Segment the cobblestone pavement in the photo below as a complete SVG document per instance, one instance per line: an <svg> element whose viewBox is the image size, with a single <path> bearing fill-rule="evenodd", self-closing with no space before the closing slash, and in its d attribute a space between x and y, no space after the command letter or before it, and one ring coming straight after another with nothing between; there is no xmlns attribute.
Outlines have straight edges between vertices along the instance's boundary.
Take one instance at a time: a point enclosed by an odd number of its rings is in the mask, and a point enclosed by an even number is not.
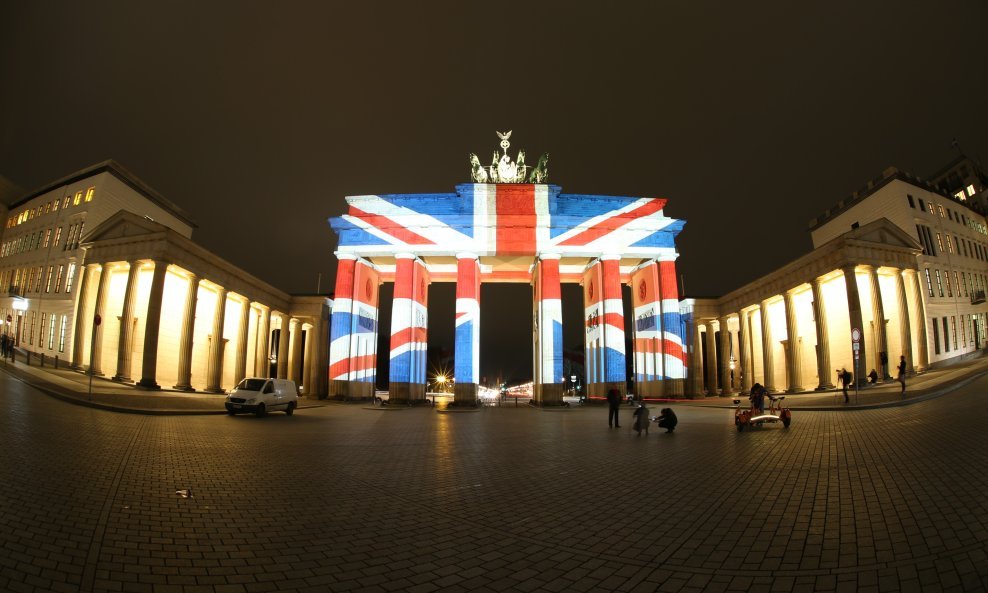
<svg viewBox="0 0 988 593"><path fill-rule="evenodd" d="M988 440L985 436L987 378L978 379L944 397L907 406L849 412L799 411L789 429L774 424L738 434L730 410L676 406L681 422L675 434L634 435L629 408L621 411L622 429L607 429L604 407L551 412L509 407L466 413L437 413L431 409L370 410L357 405L333 405L301 411L292 417L158 416L124 414L77 406L48 397L6 374L0 374L0 549L0 591L264 592L268 591L984 591L988 585ZM194 498L180 498L175 491L189 488Z"/></svg>

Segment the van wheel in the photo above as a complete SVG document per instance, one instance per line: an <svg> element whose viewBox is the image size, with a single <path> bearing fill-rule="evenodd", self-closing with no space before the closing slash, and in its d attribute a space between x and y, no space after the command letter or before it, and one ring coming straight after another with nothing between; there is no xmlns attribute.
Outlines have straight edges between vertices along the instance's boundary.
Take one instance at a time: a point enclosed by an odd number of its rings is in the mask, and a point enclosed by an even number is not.
<svg viewBox="0 0 988 593"><path fill-rule="evenodd" d="M266 415L266 409L265 404L261 403L262 404L259 404L256 410L256 417L262 417Z"/></svg>
<svg viewBox="0 0 988 593"><path fill-rule="evenodd" d="M286 415L291 416L292 416L296 407L296 403L294 402L290 402L287 407L285 411Z"/></svg>

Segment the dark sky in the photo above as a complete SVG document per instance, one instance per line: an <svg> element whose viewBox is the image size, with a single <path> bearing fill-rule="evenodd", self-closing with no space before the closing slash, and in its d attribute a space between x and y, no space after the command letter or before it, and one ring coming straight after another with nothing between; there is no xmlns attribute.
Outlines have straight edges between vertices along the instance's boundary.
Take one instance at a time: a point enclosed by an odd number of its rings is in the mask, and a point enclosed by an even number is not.
<svg viewBox="0 0 988 593"><path fill-rule="evenodd" d="M352 2L0 2L0 173L28 191L98 161L112 157L192 215L199 225L193 239L230 261L288 292L314 292L320 272L324 291L332 289L334 237L325 220L342 212L345 194L443 192L469 180L467 153L487 154L496 147L495 130L513 129L512 150L550 154L550 181L568 192L667 197L666 215L688 221L678 243L688 296L716 296L737 288L809 250L807 222L891 165L924 176L951 159L953 137L973 156L988 159L986 2L749 3L552 3L460 2ZM758 240L749 240L751 228L765 229Z"/></svg>

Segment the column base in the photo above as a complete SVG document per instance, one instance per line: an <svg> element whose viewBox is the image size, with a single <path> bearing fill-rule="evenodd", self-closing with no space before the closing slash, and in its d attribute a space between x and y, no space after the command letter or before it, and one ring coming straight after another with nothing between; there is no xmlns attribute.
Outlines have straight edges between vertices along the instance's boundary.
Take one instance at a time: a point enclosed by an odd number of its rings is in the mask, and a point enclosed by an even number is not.
<svg viewBox="0 0 988 593"><path fill-rule="evenodd" d="M111 381L123 383L131 383L132 379L128 376L116 375L111 378Z"/></svg>
<svg viewBox="0 0 988 593"><path fill-rule="evenodd" d="M608 393L612 389L617 389L620 394L622 401L625 401L627 386L625 382L613 382L588 383L586 387L588 396L595 397L606 398Z"/></svg>
<svg viewBox="0 0 988 593"><path fill-rule="evenodd" d="M408 404L429 403L426 397L426 385L417 383L403 383L392 382L389 386L389 403L403 403Z"/></svg>
<svg viewBox="0 0 988 593"><path fill-rule="evenodd" d="M194 392L196 391L191 385L187 384L179 384L173 386L174 391L175 390L189 392Z"/></svg>
<svg viewBox="0 0 988 593"><path fill-rule="evenodd" d="M660 380L649 380L645 381L636 382L637 387L637 391L636 395L642 398L660 398L664 396L666 381Z"/></svg>
<svg viewBox="0 0 988 593"><path fill-rule="evenodd" d="M374 382L360 381L331 380L327 397L333 400L345 401L358 400L371 400L375 395L375 386Z"/></svg>
<svg viewBox="0 0 988 593"><path fill-rule="evenodd" d="M219 387L208 387L202 391L205 393L216 394L225 394L226 392L225 390Z"/></svg>
<svg viewBox="0 0 988 593"><path fill-rule="evenodd" d="M478 403L477 399L478 385L474 383L463 384L457 383L454 386L454 399L451 405L454 406L475 407Z"/></svg>
<svg viewBox="0 0 988 593"><path fill-rule="evenodd" d="M141 379L137 384L136 382L136 387L149 390L159 390L162 388L152 379Z"/></svg>
<svg viewBox="0 0 988 593"><path fill-rule="evenodd" d="M822 384L815 388L814 391L826 391L835 389L836 387L832 384L826 383L828 384Z"/></svg>
<svg viewBox="0 0 988 593"><path fill-rule="evenodd" d="M565 405L563 398L564 389L562 383L551 383L549 384L539 384L534 386L533 400L533 404L539 406L561 406Z"/></svg>

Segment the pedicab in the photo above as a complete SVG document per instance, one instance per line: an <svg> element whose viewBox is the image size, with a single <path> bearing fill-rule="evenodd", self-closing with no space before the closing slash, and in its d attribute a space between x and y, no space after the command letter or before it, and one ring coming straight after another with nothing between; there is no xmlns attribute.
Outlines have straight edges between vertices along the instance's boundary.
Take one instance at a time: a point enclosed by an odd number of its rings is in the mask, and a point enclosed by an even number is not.
<svg viewBox="0 0 988 593"><path fill-rule="evenodd" d="M749 408L742 408L740 399L734 399L733 402L736 406L735 413L735 423L738 431L741 432L747 427L759 426L764 423L772 423L781 422L787 429L790 425L792 417L791 410L784 405L785 396L774 396L770 394L766 394L769 400L769 407L767 411L763 411L754 405Z"/></svg>

